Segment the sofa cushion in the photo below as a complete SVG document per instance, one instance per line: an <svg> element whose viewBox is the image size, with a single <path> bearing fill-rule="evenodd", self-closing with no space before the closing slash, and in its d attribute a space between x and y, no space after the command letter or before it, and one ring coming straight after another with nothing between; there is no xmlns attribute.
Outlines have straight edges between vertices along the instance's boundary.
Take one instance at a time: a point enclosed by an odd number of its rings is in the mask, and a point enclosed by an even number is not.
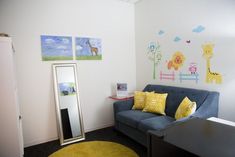
<svg viewBox="0 0 235 157"><path fill-rule="evenodd" d="M117 113L116 120L125 124L131 126L135 128L137 128L138 124L140 121L148 118L155 117L158 115L156 114L143 112L140 110L127 110L129 111L124 111Z"/></svg>
<svg viewBox="0 0 235 157"><path fill-rule="evenodd" d="M163 115L166 115L165 112L166 99L168 94L166 93L162 94L156 93L146 93L145 108L144 106L143 112L148 112L155 113Z"/></svg>
<svg viewBox="0 0 235 157"><path fill-rule="evenodd" d="M149 130L159 130L164 129L174 121L175 121L175 119L171 117L167 116L158 116L156 117L157 116L143 120L141 120L138 126L138 129L142 131L143 132L147 132Z"/></svg>
<svg viewBox="0 0 235 157"><path fill-rule="evenodd" d="M145 92L135 91L134 96L134 104L132 108L133 109L141 110L145 107L146 95L147 93L151 93L149 92ZM154 93L153 91L152 93Z"/></svg>
<svg viewBox="0 0 235 157"><path fill-rule="evenodd" d="M194 112L195 114L196 108L196 102L191 102L189 98L188 100L188 97L185 97L179 106L175 114L175 119L177 120L182 118L187 117L193 114Z"/></svg>
<svg viewBox="0 0 235 157"><path fill-rule="evenodd" d="M176 87L171 86L155 85L147 85L144 89L143 91L150 91L150 92L154 91L158 93L168 93L167 99L166 102L166 107L165 111L166 115L173 117L174 117L176 111L181 102L186 96L192 101L196 102L197 106L197 110L203 102L204 102L207 97L209 92L205 90L192 89L188 88Z"/></svg>

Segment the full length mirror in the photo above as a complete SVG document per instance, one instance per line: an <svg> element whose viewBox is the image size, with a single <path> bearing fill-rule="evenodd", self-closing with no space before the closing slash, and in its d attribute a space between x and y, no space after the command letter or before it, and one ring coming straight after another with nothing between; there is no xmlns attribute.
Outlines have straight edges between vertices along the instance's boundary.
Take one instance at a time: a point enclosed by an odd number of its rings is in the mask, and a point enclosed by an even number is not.
<svg viewBox="0 0 235 157"><path fill-rule="evenodd" d="M85 139L83 123L82 119L82 115L79 98L79 93L77 79L77 71L76 64L74 63L71 63L67 64L53 64L54 87L54 88L56 104L57 116L60 140L61 145L63 145L79 141Z"/></svg>

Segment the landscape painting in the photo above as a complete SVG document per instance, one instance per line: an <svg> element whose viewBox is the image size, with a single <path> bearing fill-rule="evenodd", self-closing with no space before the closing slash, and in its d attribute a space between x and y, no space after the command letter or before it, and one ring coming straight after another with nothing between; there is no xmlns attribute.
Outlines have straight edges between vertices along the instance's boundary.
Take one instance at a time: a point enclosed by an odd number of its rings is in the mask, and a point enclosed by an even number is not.
<svg viewBox="0 0 235 157"><path fill-rule="evenodd" d="M60 60L72 60L73 58L72 41L72 37L62 36L55 36L41 35L41 45L42 59L43 61Z"/></svg>
<svg viewBox="0 0 235 157"><path fill-rule="evenodd" d="M77 37L75 38L76 50L76 59L79 60L102 60L102 56L101 43L101 39L95 38L91 38Z"/></svg>

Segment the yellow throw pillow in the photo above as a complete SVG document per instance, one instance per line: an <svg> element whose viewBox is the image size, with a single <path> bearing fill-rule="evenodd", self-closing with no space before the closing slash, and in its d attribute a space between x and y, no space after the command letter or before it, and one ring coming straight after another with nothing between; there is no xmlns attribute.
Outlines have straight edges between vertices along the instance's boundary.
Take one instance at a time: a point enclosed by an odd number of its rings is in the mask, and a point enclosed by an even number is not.
<svg viewBox="0 0 235 157"><path fill-rule="evenodd" d="M150 112L159 114L166 115L165 113L166 99L168 94L166 93L162 94L158 93L146 93L145 108L144 106L143 112Z"/></svg>
<svg viewBox="0 0 235 157"><path fill-rule="evenodd" d="M146 93L145 92L135 91L134 94L134 107L133 105L132 109L138 109L142 110L144 108L145 102L145 97Z"/></svg>
<svg viewBox="0 0 235 157"><path fill-rule="evenodd" d="M186 96L180 104L175 114L175 118L176 120L192 115L196 110L196 102L191 102L191 100L187 97Z"/></svg>
<svg viewBox="0 0 235 157"><path fill-rule="evenodd" d="M134 94L134 104L132 108L133 109L142 110L144 108L145 104L146 93L150 93L148 92L135 91Z"/></svg>

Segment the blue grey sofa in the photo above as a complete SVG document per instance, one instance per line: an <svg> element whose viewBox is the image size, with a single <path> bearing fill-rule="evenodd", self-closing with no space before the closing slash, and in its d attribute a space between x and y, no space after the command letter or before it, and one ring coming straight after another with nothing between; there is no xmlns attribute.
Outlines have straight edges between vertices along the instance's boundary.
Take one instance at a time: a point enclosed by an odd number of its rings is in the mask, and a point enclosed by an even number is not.
<svg viewBox="0 0 235 157"><path fill-rule="evenodd" d="M114 109L115 129L123 133L136 141L142 145L147 146L147 132L150 130L157 130L161 131L178 123L180 123L194 117L203 118L214 117L218 117L218 112L219 94L218 92L202 90L186 88L158 85L147 85L143 91L150 91L148 92L154 91L158 93L168 93L166 104L166 108L165 110L166 116L151 113L143 112L140 110L131 110L134 102L133 98L128 100L114 102ZM196 112L192 115L186 118L178 119L180 120L175 120L174 116L177 109L179 105L186 95L191 101L195 101L197 104L197 108Z"/></svg>

